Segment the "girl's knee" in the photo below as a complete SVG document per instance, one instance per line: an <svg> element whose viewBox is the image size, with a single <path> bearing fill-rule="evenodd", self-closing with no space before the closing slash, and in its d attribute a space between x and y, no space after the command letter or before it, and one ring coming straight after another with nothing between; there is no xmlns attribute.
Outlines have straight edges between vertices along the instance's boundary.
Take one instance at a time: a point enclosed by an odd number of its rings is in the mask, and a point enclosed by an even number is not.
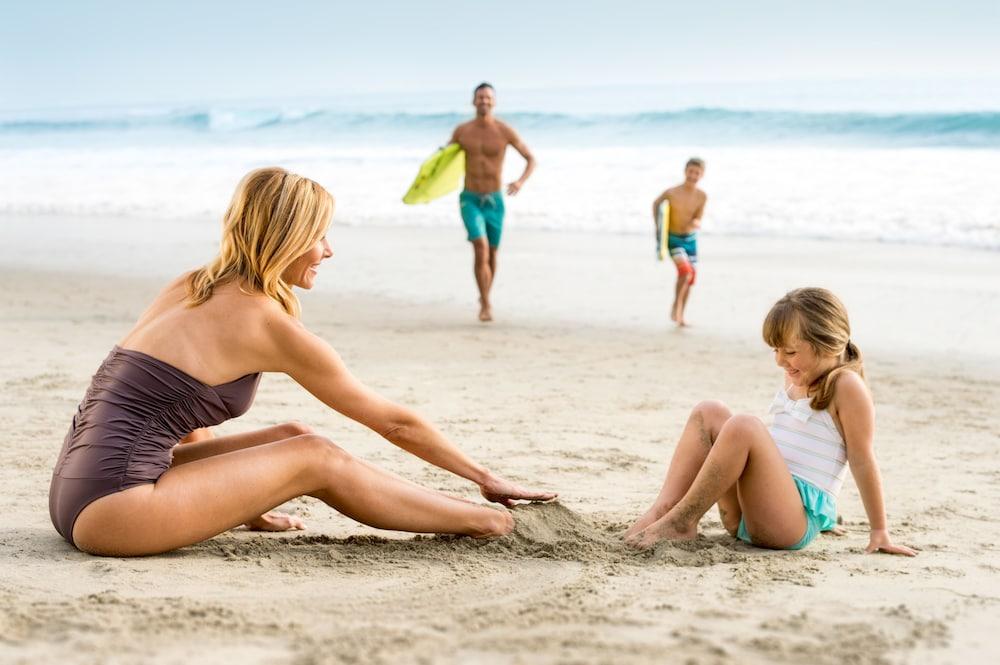
<svg viewBox="0 0 1000 665"><path fill-rule="evenodd" d="M719 441L724 441L730 445L743 445L748 446L754 443L761 433L766 433L766 429L762 421L754 416L743 414L730 416L720 430Z"/></svg>
<svg viewBox="0 0 1000 665"><path fill-rule="evenodd" d="M747 414L738 414L730 417L726 423L726 428L745 433L755 433L764 429L763 422L757 417Z"/></svg>
<svg viewBox="0 0 1000 665"><path fill-rule="evenodd" d="M732 412L723 402L716 400L705 400L696 405L693 410L693 414L697 414L701 416L705 424L718 431L727 420L732 417Z"/></svg>

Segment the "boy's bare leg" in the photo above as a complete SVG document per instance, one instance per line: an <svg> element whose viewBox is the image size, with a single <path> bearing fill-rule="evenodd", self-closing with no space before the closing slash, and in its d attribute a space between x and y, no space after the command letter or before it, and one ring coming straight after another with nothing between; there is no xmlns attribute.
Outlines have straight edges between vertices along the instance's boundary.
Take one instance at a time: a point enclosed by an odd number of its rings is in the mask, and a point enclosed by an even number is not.
<svg viewBox="0 0 1000 665"><path fill-rule="evenodd" d="M690 288L690 275L683 273L679 273L675 287L675 299L672 307L671 320L675 322L680 326L686 326L683 316L684 310Z"/></svg>
<svg viewBox="0 0 1000 665"><path fill-rule="evenodd" d="M684 315L688 299L691 289L691 280L690 276L685 275L683 285L678 296L679 302L679 309L677 321L679 326L687 326L688 324L685 319Z"/></svg>

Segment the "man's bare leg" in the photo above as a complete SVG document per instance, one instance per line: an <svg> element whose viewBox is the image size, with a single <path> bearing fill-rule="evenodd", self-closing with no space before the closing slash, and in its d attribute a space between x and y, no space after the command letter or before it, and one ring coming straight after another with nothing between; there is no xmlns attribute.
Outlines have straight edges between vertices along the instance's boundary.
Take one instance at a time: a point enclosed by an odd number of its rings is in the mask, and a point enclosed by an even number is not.
<svg viewBox="0 0 1000 665"><path fill-rule="evenodd" d="M474 273L480 296L479 300L481 307L479 314L479 320L485 322L492 321L492 315L489 295L493 279L493 266L495 266L495 254L491 263L491 256L492 252L485 237L480 237L472 241L474 252Z"/></svg>

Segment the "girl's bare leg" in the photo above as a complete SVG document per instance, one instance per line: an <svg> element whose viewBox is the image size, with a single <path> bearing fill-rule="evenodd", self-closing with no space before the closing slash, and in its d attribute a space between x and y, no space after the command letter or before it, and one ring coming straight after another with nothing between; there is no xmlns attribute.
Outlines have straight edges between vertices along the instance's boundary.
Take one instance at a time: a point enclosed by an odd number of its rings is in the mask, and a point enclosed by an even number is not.
<svg viewBox="0 0 1000 665"><path fill-rule="evenodd" d="M74 541L81 550L101 555L130 556L161 553L204 540L243 523L297 496L312 495L349 517L378 528L424 533L452 533L481 537L507 534L513 527L513 519L507 512L446 497L376 472L324 438L316 435L301 436L212 456L171 467L155 484L136 487L95 500L82 511L73 530Z"/></svg>
<svg viewBox="0 0 1000 665"><path fill-rule="evenodd" d="M625 538L630 540L638 533L667 513L687 492L705 461L724 424L732 415L726 405L718 401L706 401L698 404L691 413L670 462L666 477L658 496L652 505L625 534ZM721 517L728 529L735 513L735 524L739 523L739 505L734 486L731 492L719 500Z"/></svg>
<svg viewBox="0 0 1000 665"><path fill-rule="evenodd" d="M667 513L636 536L635 541L641 547L649 547L664 539L694 539L697 535L697 524L706 511L735 485L742 516L756 544L766 547L785 548L798 542L806 531L806 518L799 494L789 471L769 433L760 420L751 416L733 416L726 422L699 472L687 492Z"/></svg>

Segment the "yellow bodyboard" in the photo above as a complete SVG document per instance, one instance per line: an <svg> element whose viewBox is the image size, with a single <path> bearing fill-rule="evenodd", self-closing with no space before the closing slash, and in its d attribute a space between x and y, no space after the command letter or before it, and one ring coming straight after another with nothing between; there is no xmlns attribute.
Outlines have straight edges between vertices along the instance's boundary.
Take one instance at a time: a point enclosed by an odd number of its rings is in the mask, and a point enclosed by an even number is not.
<svg viewBox="0 0 1000 665"><path fill-rule="evenodd" d="M669 254L668 245L669 216L670 210L669 202L665 201L659 207L656 223L656 256L659 261L665 260Z"/></svg>
<svg viewBox="0 0 1000 665"><path fill-rule="evenodd" d="M463 180L465 169L465 153L458 144L454 143L438 150L422 164L414 181L402 199L404 203L409 204L428 203L457 189Z"/></svg>

